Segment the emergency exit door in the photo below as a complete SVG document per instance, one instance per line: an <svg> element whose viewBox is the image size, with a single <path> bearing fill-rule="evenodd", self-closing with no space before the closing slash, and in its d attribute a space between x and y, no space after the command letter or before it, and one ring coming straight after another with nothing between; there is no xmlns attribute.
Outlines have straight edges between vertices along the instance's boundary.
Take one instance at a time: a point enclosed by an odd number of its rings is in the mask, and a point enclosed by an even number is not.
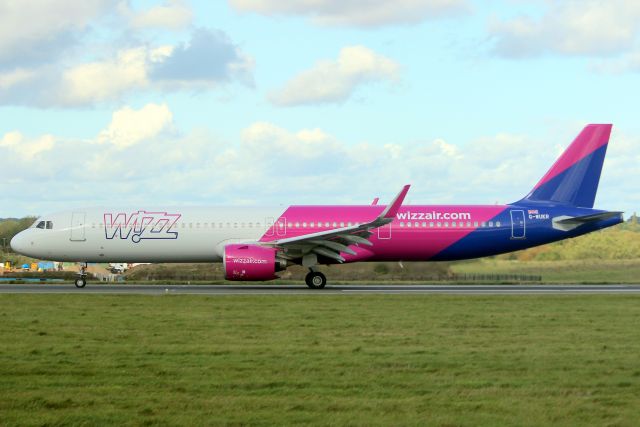
<svg viewBox="0 0 640 427"><path fill-rule="evenodd" d="M511 210L510 212L511 216L512 232L511 239L526 239L526 232L525 215L523 210Z"/></svg>

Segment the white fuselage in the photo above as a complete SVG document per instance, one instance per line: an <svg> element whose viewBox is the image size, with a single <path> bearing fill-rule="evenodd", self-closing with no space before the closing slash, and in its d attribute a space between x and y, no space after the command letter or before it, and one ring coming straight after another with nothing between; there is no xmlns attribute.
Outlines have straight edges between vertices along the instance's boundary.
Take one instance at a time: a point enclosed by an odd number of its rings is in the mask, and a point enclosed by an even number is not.
<svg viewBox="0 0 640 427"><path fill-rule="evenodd" d="M12 243L15 250L36 258L63 261L110 262L118 261L129 262L221 262L224 246L228 244L259 240L282 213L285 208L228 208L224 207L206 208L182 208L150 210L93 208L49 215L41 218L30 228L21 233ZM50 222L51 228L36 228L40 221Z"/></svg>

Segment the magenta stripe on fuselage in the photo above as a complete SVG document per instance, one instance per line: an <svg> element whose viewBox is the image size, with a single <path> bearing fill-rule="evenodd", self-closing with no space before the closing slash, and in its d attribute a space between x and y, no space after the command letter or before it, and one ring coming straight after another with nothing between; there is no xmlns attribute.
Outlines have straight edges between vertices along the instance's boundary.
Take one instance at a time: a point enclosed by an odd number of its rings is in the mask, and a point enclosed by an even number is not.
<svg viewBox="0 0 640 427"><path fill-rule="evenodd" d="M582 131L543 177L535 186L534 190L541 186L595 151L608 143L612 127L612 124L593 124L585 127Z"/></svg>
<svg viewBox="0 0 640 427"><path fill-rule="evenodd" d="M342 254L347 262L370 260L403 260L410 261L427 260L482 226L483 222L490 221L506 209L504 205L417 205L401 207L391 224L374 230L369 240L373 243L372 247L363 246L359 247L351 246L357 255ZM383 205L373 206L290 206L260 240L264 242L294 237L371 221L377 217L384 209Z"/></svg>

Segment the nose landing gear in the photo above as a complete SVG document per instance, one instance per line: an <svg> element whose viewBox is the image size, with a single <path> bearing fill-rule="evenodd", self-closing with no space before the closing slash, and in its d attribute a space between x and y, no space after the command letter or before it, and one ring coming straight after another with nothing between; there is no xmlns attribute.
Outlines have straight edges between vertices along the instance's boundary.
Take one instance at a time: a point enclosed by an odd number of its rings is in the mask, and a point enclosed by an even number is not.
<svg viewBox="0 0 640 427"><path fill-rule="evenodd" d="M85 262L86 263L82 263L80 267L80 271L78 272L78 276L75 280L75 286L78 288L84 288L86 285L86 279L87 275L86 273L87 263Z"/></svg>
<svg viewBox="0 0 640 427"><path fill-rule="evenodd" d="M308 287L312 289L320 289L324 288L327 282L326 276L322 273L318 271L314 271L314 270L310 268L310 272L305 276L305 281Z"/></svg>

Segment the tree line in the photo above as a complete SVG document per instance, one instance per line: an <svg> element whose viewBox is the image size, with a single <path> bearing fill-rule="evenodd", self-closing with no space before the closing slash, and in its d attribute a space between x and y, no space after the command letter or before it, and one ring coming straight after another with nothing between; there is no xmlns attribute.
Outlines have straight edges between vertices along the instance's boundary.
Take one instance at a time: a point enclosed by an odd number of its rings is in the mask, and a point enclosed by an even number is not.
<svg viewBox="0 0 640 427"><path fill-rule="evenodd" d="M10 252L10 240L18 233L30 227L36 219L35 217L24 217L26 218L16 219L12 218L8 219L0 219L0 249L6 252Z"/></svg>

